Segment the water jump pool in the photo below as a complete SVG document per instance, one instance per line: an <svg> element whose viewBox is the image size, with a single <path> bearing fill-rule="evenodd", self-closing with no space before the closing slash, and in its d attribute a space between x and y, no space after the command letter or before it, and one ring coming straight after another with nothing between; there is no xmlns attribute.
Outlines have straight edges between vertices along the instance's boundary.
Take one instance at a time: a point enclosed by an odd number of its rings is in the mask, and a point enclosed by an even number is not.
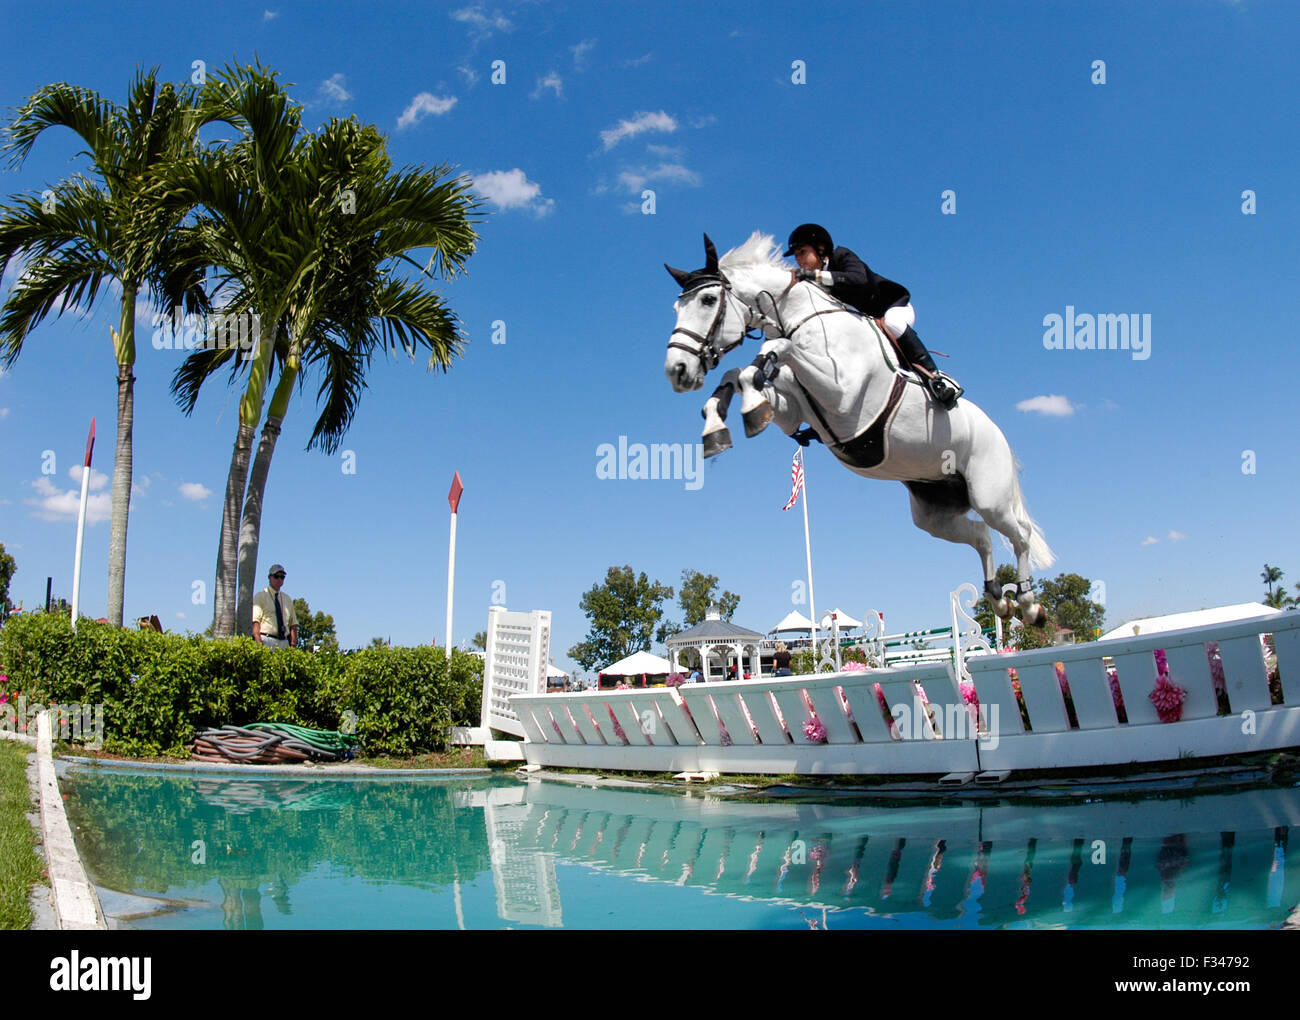
<svg viewBox="0 0 1300 1020"><path fill-rule="evenodd" d="M898 808L847 802L744 802L696 791L689 795L508 778L293 778L188 774L72 765L62 778L83 859L97 886L134 897L104 897L117 926L138 928L397 929L451 928L716 929L1200 928L1253 929L1281 926L1300 899L1300 874L1286 869L1290 829L1300 823L1300 788L1271 788L1170 799L1039 804L1005 802Z"/></svg>

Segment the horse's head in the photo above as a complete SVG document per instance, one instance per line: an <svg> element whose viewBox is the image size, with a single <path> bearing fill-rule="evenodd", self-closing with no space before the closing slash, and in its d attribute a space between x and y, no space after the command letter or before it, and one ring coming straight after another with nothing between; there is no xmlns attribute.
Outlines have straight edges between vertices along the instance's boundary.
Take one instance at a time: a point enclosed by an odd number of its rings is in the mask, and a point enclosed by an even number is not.
<svg viewBox="0 0 1300 1020"><path fill-rule="evenodd" d="M726 353L741 343L750 324L750 311L732 292L731 283L719 267L716 249L706 233L705 238L706 266L691 273L664 265L683 290L674 306L677 319L668 346L665 371L675 391L682 392L701 388L706 375Z"/></svg>

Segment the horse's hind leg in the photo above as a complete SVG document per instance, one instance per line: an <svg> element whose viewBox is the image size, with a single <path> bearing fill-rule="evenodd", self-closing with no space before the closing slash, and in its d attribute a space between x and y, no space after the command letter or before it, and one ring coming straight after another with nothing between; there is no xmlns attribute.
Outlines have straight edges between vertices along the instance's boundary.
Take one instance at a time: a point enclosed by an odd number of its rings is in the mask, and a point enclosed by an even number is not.
<svg viewBox="0 0 1300 1020"><path fill-rule="evenodd" d="M720 384L706 403L702 413L705 423L702 435L703 449L705 458L713 457L733 446L729 430L725 424L726 416L736 388L737 370L733 369L725 373Z"/></svg>
<svg viewBox="0 0 1300 1020"><path fill-rule="evenodd" d="M1005 618L1011 615L1013 607L1009 599L1003 598L994 581L996 571L994 562L992 536L986 523L969 517L966 510L925 500L912 492L910 497L913 520L917 527L936 537L955 543L971 545L979 553L984 571L986 594L997 590L997 596L988 595L997 615Z"/></svg>
<svg viewBox="0 0 1300 1020"><path fill-rule="evenodd" d="M990 494L988 483L968 482L972 506L990 527L1005 536L1011 544L1017 560L1017 598L1024 622L1033 626L1043 626L1047 620L1047 613L1037 601L1032 582L1030 547L1033 525L1023 507L1014 473L1014 464L1009 464L1010 483L995 487L999 495L995 498ZM995 586L986 585L986 592L993 601ZM1002 598L999 590L997 597Z"/></svg>

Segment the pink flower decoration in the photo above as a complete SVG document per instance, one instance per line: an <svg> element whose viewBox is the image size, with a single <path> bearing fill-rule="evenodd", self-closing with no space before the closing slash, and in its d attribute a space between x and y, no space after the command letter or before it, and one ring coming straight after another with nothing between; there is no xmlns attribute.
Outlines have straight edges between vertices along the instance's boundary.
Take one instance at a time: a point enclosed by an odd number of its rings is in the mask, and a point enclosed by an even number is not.
<svg viewBox="0 0 1300 1020"><path fill-rule="evenodd" d="M857 662L849 662L843 664L842 672L865 672L870 671L871 667L865 663Z"/></svg>
<svg viewBox="0 0 1300 1020"><path fill-rule="evenodd" d="M1168 673L1162 672L1158 678L1156 684L1149 697L1157 712L1162 722L1172 722L1181 720L1182 707L1187 691L1171 682Z"/></svg>
<svg viewBox="0 0 1300 1020"><path fill-rule="evenodd" d="M812 718L804 723L803 729L805 735L810 742L817 743L825 743L827 739L826 729L821 720L814 715Z"/></svg>
<svg viewBox="0 0 1300 1020"><path fill-rule="evenodd" d="M666 685L670 687L678 687L685 683L686 679L685 675L680 673L675 672L667 675L666 680Z"/></svg>
<svg viewBox="0 0 1300 1020"><path fill-rule="evenodd" d="M719 722L720 736L720 742L722 746L733 746L733 741L723 723Z"/></svg>

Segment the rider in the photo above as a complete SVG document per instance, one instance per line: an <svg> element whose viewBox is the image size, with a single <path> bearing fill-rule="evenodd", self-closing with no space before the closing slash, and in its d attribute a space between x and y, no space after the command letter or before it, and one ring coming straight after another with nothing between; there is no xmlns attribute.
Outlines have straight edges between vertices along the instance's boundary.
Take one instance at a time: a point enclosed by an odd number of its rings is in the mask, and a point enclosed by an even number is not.
<svg viewBox="0 0 1300 1020"><path fill-rule="evenodd" d="M786 256L794 255L800 267L796 272L797 278L815 282L824 287L837 299L885 323L910 367L920 375L936 400L951 410L962 392L961 386L937 369L931 355L913 329L915 313L906 288L871 271L854 252L844 247L835 247L828 231L818 224L802 224L790 234Z"/></svg>

